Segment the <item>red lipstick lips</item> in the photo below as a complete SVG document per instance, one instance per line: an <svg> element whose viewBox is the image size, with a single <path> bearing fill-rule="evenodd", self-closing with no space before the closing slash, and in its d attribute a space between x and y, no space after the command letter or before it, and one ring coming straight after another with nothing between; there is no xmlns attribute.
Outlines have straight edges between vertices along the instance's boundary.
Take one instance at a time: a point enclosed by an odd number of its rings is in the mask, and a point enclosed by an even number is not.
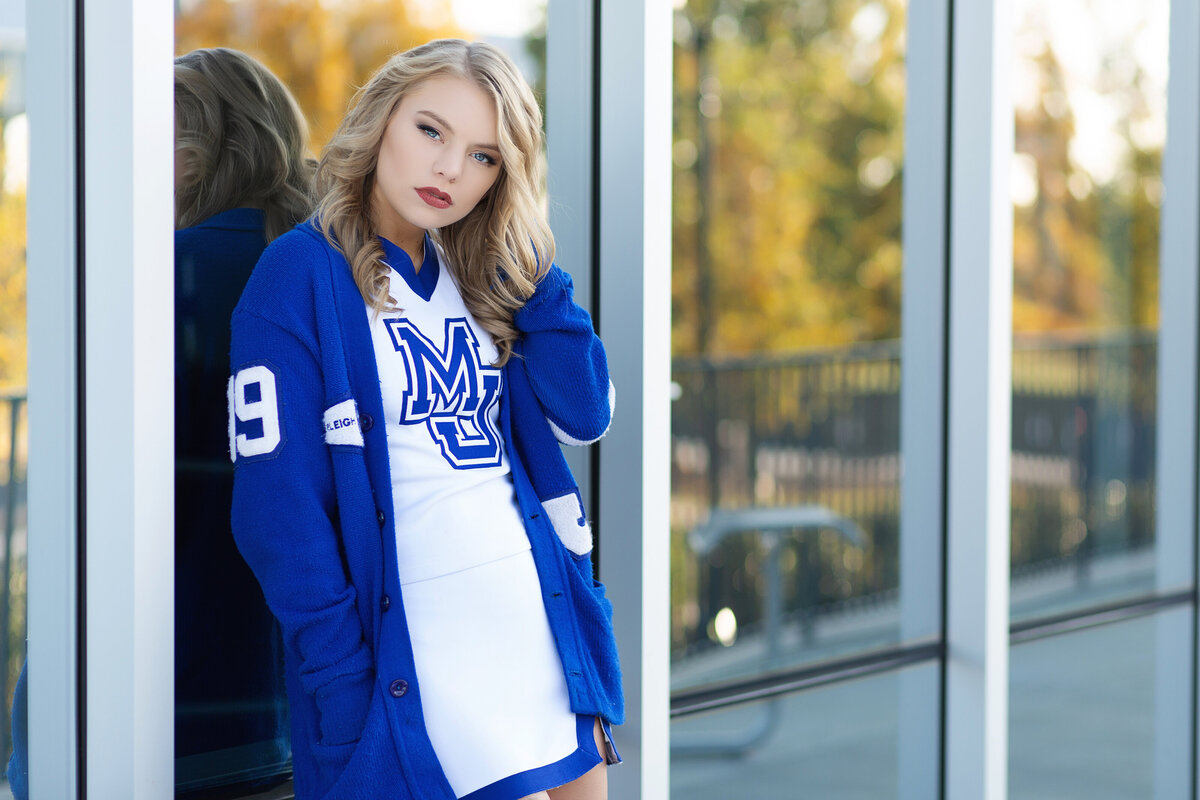
<svg viewBox="0 0 1200 800"><path fill-rule="evenodd" d="M449 195L433 187L420 187L415 190L426 204L438 209L444 209L450 207L452 200Z"/></svg>

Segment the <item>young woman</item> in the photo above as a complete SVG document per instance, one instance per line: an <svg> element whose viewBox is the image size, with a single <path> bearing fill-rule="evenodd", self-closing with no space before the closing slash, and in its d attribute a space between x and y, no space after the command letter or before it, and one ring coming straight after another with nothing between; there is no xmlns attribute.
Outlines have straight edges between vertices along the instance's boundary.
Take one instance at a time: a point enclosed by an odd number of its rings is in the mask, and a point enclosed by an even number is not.
<svg viewBox="0 0 1200 800"><path fill-rule="evenodd" d="M288 753L286 709L278 631L258 585L234 546L228 513L233 491L233 473L224 445L227 422L225 387L230 343L229 318L266 243L291 229L312 212L311 190L315 164L308 156L306 121L289 90L265 66L245 53L225 48L195 49L175 58L175 453L176 641L175 654L177 779L193 787L245 771L278 781L285 772ZM211 753L226 753L219 767L212 764ZM214 591L213 575L220 575L220 591Z"/></svg>
<svg viewBox="0 0 1200 800"><path fill-rule="evenodd" d="M591 533L557 442L589 443L609 427L612 393L605 356L587 314L573 302L571 279L553 264L554 244L537 202L542 124L534 97L507 56L487 44L442 39L395 56L367 83L321 159L317 175L318 209L311 220L274 242L261 258L232 318L230 447L235 462L234 533L284 631L297 798L588 800L606 797L605 764L618 761L608 726L623 721L623 703L609 604L590 570Z"/></svg>

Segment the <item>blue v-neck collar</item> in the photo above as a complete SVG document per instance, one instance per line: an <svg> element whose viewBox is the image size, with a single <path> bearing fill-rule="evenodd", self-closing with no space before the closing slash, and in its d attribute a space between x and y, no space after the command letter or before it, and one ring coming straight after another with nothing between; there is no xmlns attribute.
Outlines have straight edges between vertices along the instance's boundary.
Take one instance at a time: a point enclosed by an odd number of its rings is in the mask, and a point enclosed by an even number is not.
<svg viewBox="0 0 1200 800"><path fill-rule="evenodd" d="M385 263L401 275L412 291L428 303L437 287L440 269L435 246L427 232L424 241L424 253L422 265L419 273L415 270L411 259L403 249L381 236L379 238L385 254Z"/></svg>

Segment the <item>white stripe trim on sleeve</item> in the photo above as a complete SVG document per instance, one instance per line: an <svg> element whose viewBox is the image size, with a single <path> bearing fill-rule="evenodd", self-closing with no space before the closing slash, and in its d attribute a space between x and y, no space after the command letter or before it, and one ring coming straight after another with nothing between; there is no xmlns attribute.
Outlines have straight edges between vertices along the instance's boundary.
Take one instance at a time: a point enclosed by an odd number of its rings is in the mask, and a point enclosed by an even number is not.
<svg viewBox="0 0 1200 800"><path fill-rule="evenodd" d="M571 436L547 417L547 420L555 437L560 443L572 446L583 446L592 444L604 437L610 428L615 405L615 387L610 379L608 392L609 408L609 420L604 430L595 439L581 440Z"/></svg>

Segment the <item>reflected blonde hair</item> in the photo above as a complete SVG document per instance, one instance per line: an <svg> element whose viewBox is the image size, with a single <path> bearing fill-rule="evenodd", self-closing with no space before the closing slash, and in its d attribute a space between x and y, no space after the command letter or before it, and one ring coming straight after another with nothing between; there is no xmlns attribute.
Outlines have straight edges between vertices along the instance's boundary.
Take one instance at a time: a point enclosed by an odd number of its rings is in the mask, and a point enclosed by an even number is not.
<svg viewBox="0 0 1200 800"><path fill-rule="evenodd" d="M180 166L176 177L175 228L192 226L218 213L237 207L250 206L263 209L267 240L274 239L308 216L312 207L311 185L316 162L307 157L307 125L298 104L283 83L258 61L239 51L225 48L197 49L174 59L176 147Z"/></svg>
<svg viewBox="0 0 1200 800"><path fill-rule="evenodd" d="M555 255L554 240L538 200L543 172L541 112L532 91L510 59L502 51L486 43L443 38L392 56L355 95L352 107L322 154L314 183L318 203L313 223L346 258L362 295L377 313L397 308L388 293L389 272L372 214L371 200L380 146L387 126L403 97L429 78L452 75L472 82L496 103L501 164L498 179L479 202L461 221L429 233L444 251L468 311L492 336L499 352L497 365L507 362L518 335L512 316L533 293L537 281L546 273Z"/></svg>

